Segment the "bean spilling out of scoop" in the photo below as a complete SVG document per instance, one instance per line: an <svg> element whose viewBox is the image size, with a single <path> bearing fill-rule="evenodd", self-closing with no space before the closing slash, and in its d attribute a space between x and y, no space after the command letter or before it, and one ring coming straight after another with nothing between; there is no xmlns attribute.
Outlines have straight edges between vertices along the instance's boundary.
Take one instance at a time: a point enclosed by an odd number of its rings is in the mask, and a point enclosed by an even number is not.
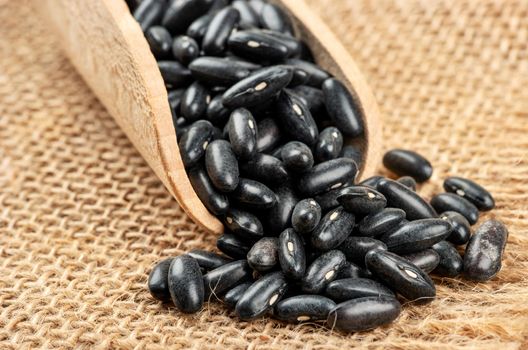
<svg viewBox="0 0 528 350"><path fill-rule="evenodd" d="M446 193L438 194L429 203L416 192L417 184L429 180L433 170L431 164L419 154L406 150L391 150L383 158L384 166L399 177L396 181L378 175L357 183L356 176L364 155L360 145L364 140L363 112L355 93L314 63L309 48L296 38L289 18L279 7L261 0L129 0L129 5L144 32L166 84L181 155L193 188L208 210L224 222L227 231L216 241L220 253L198 250L160 261L151 271L147 285L153 297L164 302L171 302L183 313L199 312L206 300L220 300L244 321L267 316L292 323L322 321L329 327L348 332L361 331L390 323L400 315L402 301L421 303L433 300L437 292L429 273L452 278L461 274L469 279L483 281L493 278L499 271L508 233L504 225L496 220L485 221L472 235L470 226L479 220L479 212L492 209L495 202L487 190L469 179L452 176L443 182ZM464 256L459 253L466 244Z"/></svg>

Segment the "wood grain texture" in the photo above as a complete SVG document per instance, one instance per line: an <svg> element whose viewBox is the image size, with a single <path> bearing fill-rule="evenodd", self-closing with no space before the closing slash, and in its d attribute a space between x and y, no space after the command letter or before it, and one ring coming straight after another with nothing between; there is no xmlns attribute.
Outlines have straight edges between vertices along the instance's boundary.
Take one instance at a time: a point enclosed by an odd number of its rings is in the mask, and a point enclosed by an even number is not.
<svg viewBox="0 0 528 350"><path fill-rule="evenodd" d="M223 233L223 225L217 218L209 213L195 193L188 178L180 156L165 87L155 59L151 52L139 25L131 15L124 1L112 0L73 1L65 0L36 0L32 2L56 34L60 36L61 46L78 71L170 192L189 216L206 231L214 233ZM300 0L279 0L279 4L290 13L302 38L309 43L319 64L342 80L356 94L362 105L366 116L366 141L360 146L366 151L365 164L361 172L364 177L372 174L380 159L378 108L371 92L353 60L324 23Z"/></svg>

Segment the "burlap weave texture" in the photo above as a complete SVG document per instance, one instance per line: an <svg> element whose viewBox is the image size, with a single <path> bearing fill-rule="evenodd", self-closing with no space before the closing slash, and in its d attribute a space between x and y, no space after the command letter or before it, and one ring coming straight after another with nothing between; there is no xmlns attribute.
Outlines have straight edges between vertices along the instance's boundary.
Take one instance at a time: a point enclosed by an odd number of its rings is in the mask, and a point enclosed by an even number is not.
<svg viewBox="0 0 528 350"><path fill-rule="evenodd" d="M460 279L438 279L438 298L426 306L406 305L400 318L390 327L345 336L317 325L293 326L269 320L238 322L221 304L212 302L196 315L186 316L151 299L145 287L147 275L156 260L195 248L214 248L215 238L202 232L188 219L59 50L55 39L33 14L26 1L0 0L0 349L23 348L90 348L158 349L167 348L271 349L422 348L480 348L521 349L528 345L528 1L310 0L311 4L337 34L360 64L380 103L384 125L384 149L401 146L418 150L432 161L436 169L432 180L419 191L428 196L440 191L443 177L452 174L471 177L489 188L497 199L497 208L483 218L498 217L509 226L510 236L502 272L492 282L477 284Z"/></svg>

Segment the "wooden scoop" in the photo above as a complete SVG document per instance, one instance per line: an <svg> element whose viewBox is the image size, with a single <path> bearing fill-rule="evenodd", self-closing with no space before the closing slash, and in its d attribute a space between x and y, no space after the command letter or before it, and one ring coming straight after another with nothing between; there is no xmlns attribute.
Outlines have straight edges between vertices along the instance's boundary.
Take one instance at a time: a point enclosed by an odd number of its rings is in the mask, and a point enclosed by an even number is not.
<svg viewBox="0 0 528 350"><path fill-rule="evenodd" d="M95 0L83 1L61 0L34 0L34 6L42 15L48 24L60 38L60 44L75 67L170 192L193 221L209 232L218 233L224 232L222 223L206 209L192 188L180 156L165 86L155 59L139 25L132 16L124 0ZM313 51L317 63L344 82L348 88L356 92L364 111L366 134L366 141L362 146L365 153L364 167L359 172L364 177L372 175L380 160L380 134L379 111L373 95L354 61L336 37L302 0L276 0L275 2L290 14L297 31Z"/></svg>

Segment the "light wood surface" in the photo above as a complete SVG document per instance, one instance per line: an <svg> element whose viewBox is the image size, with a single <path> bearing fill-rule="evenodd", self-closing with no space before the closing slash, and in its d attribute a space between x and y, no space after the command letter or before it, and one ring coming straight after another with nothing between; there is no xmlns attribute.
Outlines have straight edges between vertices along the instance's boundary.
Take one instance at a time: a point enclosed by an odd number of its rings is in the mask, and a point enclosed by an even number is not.
<svg viewBox="0 0 528 350"><path fill-rule="evenodd" d="M60 0L33 0L34 6L60 38L61 46L78 71L170 192L193 221L210 233L223 233L223 225L218 219L209 213L195 193L188 178L180 156L165 87L155 59L150 50L139 25L131 15L123 0L98 0L82 1ZM306 5L302 0L281 0L276 2L289 12L294 19L297 30L312 48L319 64L345 82L349 88L353 87L363 107L366 117L366 141L363 145L366 153L365 165L361 171L363 177L371 175L380 160L380 134L379 113L374 97L358 68L346 50L328 28Z"/></svg>

